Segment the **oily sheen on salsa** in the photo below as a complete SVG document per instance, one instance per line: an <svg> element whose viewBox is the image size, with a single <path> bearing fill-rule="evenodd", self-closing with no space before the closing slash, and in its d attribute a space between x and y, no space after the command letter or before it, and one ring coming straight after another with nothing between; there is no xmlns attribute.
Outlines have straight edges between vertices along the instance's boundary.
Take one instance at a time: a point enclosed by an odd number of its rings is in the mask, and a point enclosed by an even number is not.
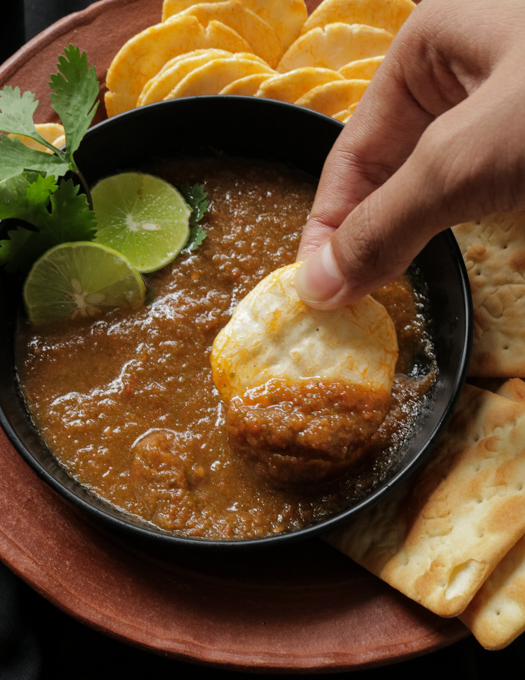
<svg viewBox="0 0 525 680"><path fill-rule="evenodd" d="M203 183L208 194L209 208L202 222L208 237L193 253L183 253L173 263L149 277L152 301L137 312L115 311L102 317L76 320L36 329L21 321L18 342L18 370L21 389L34 422L53 454L75 479L116 507L175 534L216 539L236 539L260 537L304 527L351 506L389 473L415 423L434 380L435 364L424 312L425 303L420 286L412 285L412 276L404 276L377 292L375 298L387 308L396 326L400 350L389 413L371 437L366 457L351 474L317 484L288 485L285 474L266 475L249 457L230 447L225 407L213 385L209 358L215 334L227 323L237 303L271 271L294 261L302 229L312 206L316 185L310 177L282 166L238 159L200 158L157 166L153 171L174 184ZM322 397L322 385L315 387L320 410L331 407Z"/></svg>

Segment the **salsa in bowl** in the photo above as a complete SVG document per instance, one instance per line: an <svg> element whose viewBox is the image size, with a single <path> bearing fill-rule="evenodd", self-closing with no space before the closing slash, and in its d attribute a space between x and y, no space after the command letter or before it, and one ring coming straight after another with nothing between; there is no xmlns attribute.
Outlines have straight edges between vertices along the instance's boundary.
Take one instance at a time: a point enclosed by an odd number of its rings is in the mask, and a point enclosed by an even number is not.
<svg viewBox="0 0 525 680"><path fill-rule="evenodd" d="M59 492L115 527L163 541L203 546L261 546L315 535L349 519L384 496L421 463L444 428L465 377L471 331L468 283L459 252L450 233L439 234L421 253L405 276L374 294L394 321L400 349L389 412L373 435L367 461L345 474L300 485L287 483L287 474L268 476L248 457L231 450L224 407L213 384L209 357L214 338L249 291L272 271L293 261L323 163L343 125L312 111L265 99L215 96L183 99L137 109L95 126L88 132L75 158L90 186L105 177L130 170L155 174L178 186L183 183L203 183L211 204L202 224L207 236L195 251L184 252L171 264L149 277L150 299L141 310L116 311L99 317L33 328L19 315L19 299L12 295L13 283L4 275L0 302L7 327L2 337L0 398L2 426L26 461ZM331 395L318 383L305 419L332 417L343 395Z"/></svg>

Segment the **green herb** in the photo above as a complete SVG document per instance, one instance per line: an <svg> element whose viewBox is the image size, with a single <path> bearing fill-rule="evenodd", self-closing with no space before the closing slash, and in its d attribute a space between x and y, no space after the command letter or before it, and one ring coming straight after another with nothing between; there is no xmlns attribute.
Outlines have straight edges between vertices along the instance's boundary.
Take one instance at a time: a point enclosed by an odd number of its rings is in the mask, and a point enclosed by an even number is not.
<svg viewBox="0 0 525 680"><path fill-rule="evenodd" d="M0 241L0 265L4 265L9 272L21 271L27 272L35 261L47 250L61 243L77 241L88 241L94 239L96 228L96 221L94 213L90 211L85 194L79 194L79 187L70 180L62 180L59 188L53 176L38 176L34 182L28 183L24 193L20 192L17 200L10 203L0 203L0 219L13 218L21 219L33 226L35 230L20 226L8 231L8 239Z"/></svg>
<svg viewBox="0 0 525 680"><path fill-rule="evenodd" d="M79 48L70 45L58 59L58 71L50 80L52 107L61 119L66 135L66 151L57 149L38 134L33 119L38 102L32 92L21 93L19 88L5 87L0 91L0 130L4 133L29 137L52 151L52 154L28 148L17 138L0 135L0 219L18 219L30 224L34 229L25 224L16 225L8 231L8 239L0 240L0 265L4 265L8 271L27 271L36 259L48 249L63 242L94 239L96 220L87 200L71 180L57 180L69 171L77 174L89 197L89 192L74 160L74 155L95 114L97 106L95 102L99 89L94 66L89 67L86 54L80 52Z"/></svg>
<svg viewBox="0 0 525 680"><path fill-rule="evenodd" d="M190 233L188 241L185 247L185 251L192 252L198 248L203 242L207 236L206 230L202 226L198 224L202 219L208 207L209 203L207 199L207 194L202 184L198 184L191 186L188 184L184 184L179 187L179 190L188 204L192 209L192 213L190 217Z"/></svg>

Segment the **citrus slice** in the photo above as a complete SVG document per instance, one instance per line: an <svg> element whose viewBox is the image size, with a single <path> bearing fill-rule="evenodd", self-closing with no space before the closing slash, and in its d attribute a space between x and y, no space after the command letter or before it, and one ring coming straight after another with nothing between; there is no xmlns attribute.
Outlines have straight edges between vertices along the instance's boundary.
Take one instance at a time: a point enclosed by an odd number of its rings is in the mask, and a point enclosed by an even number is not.
<svg viewBox="0 0 525 680"><path fill-rule="evenodd" d="M146 287L140 275L127 259L119 253L105 246L89 242L78 242L61 244L51 249L38 259L28 274L24 287L24 301L30 321L35 324L49 323L69 318L73 319L82 316L95 316L112 308L123 307L137 308L143 304L145 299Z"/></svg>
<svg viewBox="0 0 525 680"><path fill-rule="evenodd" d="M189 219L192 211L176 188L167 182L155 176L139 173L123 173L101 180L92 190L93 207L98 222L96 242L111 247L124 255L139 272L151 272L161 268L173 260L183 248L189 236Z"/></svg>

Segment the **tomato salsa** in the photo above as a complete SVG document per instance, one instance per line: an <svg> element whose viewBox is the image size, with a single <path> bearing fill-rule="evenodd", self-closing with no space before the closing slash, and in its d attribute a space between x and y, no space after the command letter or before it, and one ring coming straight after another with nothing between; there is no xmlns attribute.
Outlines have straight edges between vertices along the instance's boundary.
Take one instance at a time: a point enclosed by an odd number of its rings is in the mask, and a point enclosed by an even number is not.
<svg viewBox="0 0 525 680"><path fill-rule="evenodd" d="M316 484L286 484L286 465L262 467L231 447L226 410L211 379L210 354L214 337L228 321L237 303L271 271L294 261L301 233L313 201L316 185L310 177L282 166L239 159L200 158L157 165L153 172L175 184L204 183L210 207L202 222L208 236L195 252L185 252L171 264L149 277L152 293L150 302L137 312L118 310L94 319L83 319L35 328L21 321L17 346L19 383L31 416L48 447L67 471L90 491L120 509L175 534L213 539L238 539L260 537L304 527L352 506L387 476L397 462L435 379L435 362L425 311L424 283L418 282L417 272L410 272L377 292L374 297L387 308L395 324L400 351L390 403L370 405L370 428L360 427L358 435L366 450L349 474L330 476ZM354 403L362 397L343 386L324 386L319 383L311 386L306 409L304 395L286 394L292 409L299 398L304 418L322 418L326 409L333 414L335 403ZM255 436L279 437L292 452L298 444L289 428L283 435L278 420L253 424L241 407L234 426L246 432L255 426ZM337 463L342 441L318 441L328 460ZM349 439L357 434L351 422L345 438Z"/></svg>

